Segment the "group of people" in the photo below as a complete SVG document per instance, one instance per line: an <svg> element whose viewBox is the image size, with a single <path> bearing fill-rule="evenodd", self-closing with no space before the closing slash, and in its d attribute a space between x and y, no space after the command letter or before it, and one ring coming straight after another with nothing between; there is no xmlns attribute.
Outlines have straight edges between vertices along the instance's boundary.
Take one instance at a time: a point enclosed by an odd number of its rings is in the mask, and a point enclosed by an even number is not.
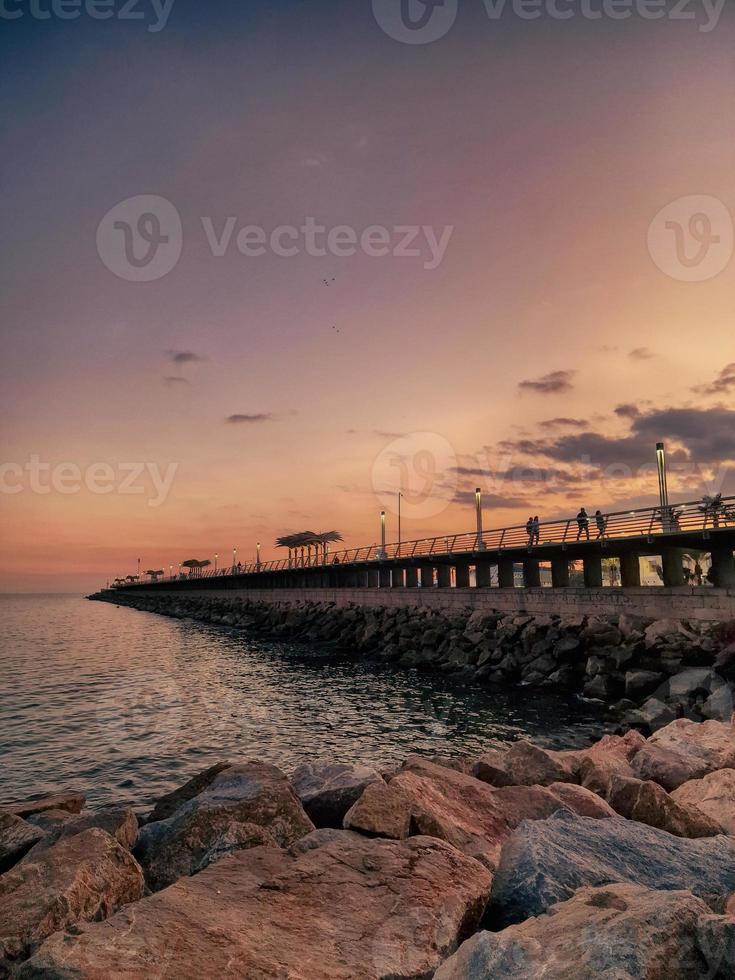
<svg viewBox="0 0 735 980"><path fill-rule="evenodd" d="M584 536L590 541L590 518L585 508L582 506L576 518L578 529L576 541L578 541ZM529 517L526 525L526 529L528 536L528 544L529 548L540 543L540 521L538 516ZM597 529L597 539L603 538L606 530L606 520L599 508L595 513L594 517L595 525Z"/></svg>

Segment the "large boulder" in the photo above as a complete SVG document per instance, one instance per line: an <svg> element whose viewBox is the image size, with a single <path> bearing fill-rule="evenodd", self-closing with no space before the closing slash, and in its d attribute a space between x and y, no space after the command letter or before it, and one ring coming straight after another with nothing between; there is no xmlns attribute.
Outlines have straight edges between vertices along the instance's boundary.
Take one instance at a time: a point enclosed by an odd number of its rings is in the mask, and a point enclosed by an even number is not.
<svg viewBox="0 0 735 980"><path fill-rule="evenodd" d="M690 668L672 676L662 683L654 692L654 697L662 701L685 701L696 693L702 693L707 697L727 683L711 668L701 667L703 668Z"/></svg>
<svg viewBox="0 0 735 980"><path fill-rule="evenodd" d="M728 835L735 836L735 767L715 771L700 778L686 782L673 791L671 796L677 803L698 809L718 823Z"/></svg>
<svg viewBox="0 0 735 980"><path fill-rule="evenodd" d="M0 874L7 870L20 859L39 841L45 836L45 832L41 828L35 827L20 817L8 811L0 810Z"/></svg>
<svg viewBox="0 0 735 980"><path fill-rule="evenodd" d="M406 841L373 840L346 832L318 831L314 848L307 837L291 853L267 847L231 854L193 878L186 878L104 922L85 928L80 935L51 937L20 972L20 977L73 976L78 980L98 980L102 977L123 976L128 980L147 980L152 976L193 977L316 977L327 980L430 977L441 962L478 926L490 889L491 875L484 867L440 840L417 837Z"/></svg>
<svg viewBox="0 0 735 980"><path fill-rule="evenodd" d="M60 841L42 853L37 860L25 860L0 877L0 975L4 959L6 965L25 955L52 933L74 926L81 922L99 920L107 917L127 903L137 901L145 893L142 870L130 853L104 831L94 828Z"/></svg>
<svg viewBox="0 0 735 980"><path fill-rule="evenodd" d="M199 794L179 804L168 818L147 824L141 829L134 853L144 868L148 885L153 891L165 887L184 875L194 874L232 850L268 844L286 847L314 829L293 789L283 773L273 765L259 762L250 762L221 769Z"/></svg>
<svg viewBox="0 0 735 980"><path fill-rule="evenodd" d="M729 923L724 916L712 916L706 905L689 891L657 891L629 883L580 888L571 899L551 907L547 913L494 933L482 931L465 942L437 971L433 980L570 980L598 980L603 977L618 980L689 980L697 976L724 977L722 946Z"/></svg>
<svg viewBox="0 0 735 980"><path fill-rule="evenodd" d="M606 797L612 775L632 776L631 761L638 751L646 744L645 739L638 731L630 730L623 736L607 735L590 747L578 753L577 772L579 780L583 786Z"/></svg>
<svg viewBox="0 0 735 980"><path fill-rule="evenodd" d="M562 811L543 821L524 821L505 843L493 884L490 911L492 923L505 926L547 911L555 903L570 898L577 888L620 882L628 882L662 890L688 889L708 903L716 911L721 911L727 896L735 890L735 845L729 838L722 836L692 840L680 838L637 822L620 819L596 820Z"/></svg>
<svg viewBox="0 0 735 980"><path fill-rule="evenodd" d="M711 817L697 808L676 800L671 796L657 783L617 775L612 777L607 799L614 810L623 817L649 825L680 837L692 838L716 836L723 833L723 827Z"/></svg>
<svg viewBox="0 0 735 980"><path fill-rule="evenodd" d="M710 772L724 768L735 768L735 725L711 720L699 723L683 719L677 719L653 734L643 748L637 752L631 763L634 773L638 778L654 780L670 791L690 780L700 778Z"/></svg>
<svg viewBox="0 0 735 980"><path fill-rule="evenodd" d="M149 816L147 822L153 822L166 819L172 815L179 807L204 791L220 773L231 766L231 762L221 761L195 775L184 784L160 798Z"/></svg>
<svg viewBox="0 0 735 980"><path fill-rule="evenodd" d="M361 795L369 784L382 781L380 773L374 769L363 765L334 763L328 761L303 764L296 769L291 778L291 782L308 816L316 827L328 827L341 828L345 814Z"/></svg>
<svg viewBox="0 0 735 980"><path fill-rule="evenodd" d="M537 820L546 818L560 809L600 817L615 816L614 811L594 793L572 784L492 787L473 777L414 756L387 784L372 784L345 817L345 827L374 835L403 838L410 834L429 835L446 841L491 868L496 867L503 841L523 819Z"/></svg>
<svg viewBox="0 0 735 980"><path fill-rule="evenodd" d="M44 839L33 850L32 857L40 852L41 848L47 848L63 837L69 837L95 827L104 830L116 839L125 849L132 850L137 840L138 832L138 823L136 815L130 808L112 805L93 810L82 810L78 815L61 810L49 810L29 818L32 823L45 834Z"/></svg>
<svg viewBox="0 0 735 980"><path fill-rule="evenodd" d="M514 785L547 785L558 782L575 782L575 754L552 751L538 747L524 738L513 743L505 756L504 765Z"/></svg>

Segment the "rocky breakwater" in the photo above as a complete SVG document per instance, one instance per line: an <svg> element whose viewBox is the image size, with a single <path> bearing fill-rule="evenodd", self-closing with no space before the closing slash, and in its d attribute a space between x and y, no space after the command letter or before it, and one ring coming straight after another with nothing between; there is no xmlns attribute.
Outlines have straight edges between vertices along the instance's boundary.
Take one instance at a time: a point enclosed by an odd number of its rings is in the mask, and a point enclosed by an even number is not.
<svg viewBox="0 0 735 980"><path fill-rule="evenodd" d="M269 603L227 598L106 592L93 597L150 612L253 632L258 635L318 644L346 656L425 671L437 671L486 686L511 685L564 690L606 703L623 724L649 734L676 718L729 720L734 706L735 658L735 623L699 624L675 620L652 621L621 615L613 620L583 615L573 617L537 616L466 610L449 614L421 607L337 606L333 603Z"/></svg>
<svg viewBox="0 0 735 980"><path fill-rule="evenodd" d="M382 978L597 980L599 976L677 980L732 977L735 971L735 729L731 723L679 719L646 740L639 732L607 736L585 749L551 752L524 740L471 757L444 760L413 756L391 772L315 759L288 776L268 764L248 760L220 761L161 799L139 822L126 808L84 809L84 798L72 792L0 809L0 976L93 980L117 976L138 980L159 976L378 980Z"/></svg>

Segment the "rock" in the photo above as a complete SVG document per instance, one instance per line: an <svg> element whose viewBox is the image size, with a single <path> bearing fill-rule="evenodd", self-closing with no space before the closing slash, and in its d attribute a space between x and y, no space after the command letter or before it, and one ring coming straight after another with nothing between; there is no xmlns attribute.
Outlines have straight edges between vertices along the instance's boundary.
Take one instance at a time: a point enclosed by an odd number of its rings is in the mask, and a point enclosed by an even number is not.
<svg viewBox="0 0 735 980"><path fill-rule="evenodd" d="M527 819L545 819L562 808L581 815L598 818L616 817L615 812L606 801L602 800L598 795L580 786L569 783L554 783L547 787L537 786L514 786L499 788L494 792L494 802L503 808L509 827L514 828Z"/></svg>
<svg viewBox="0 0 735 980"><path fill-rule="evenodd" d="M134 812L129 808L117 806L109 806L93 810L83 810L78 814L70 814L66 811L50 810L30 818L34 823L46 833L46 837L33 851L34 856L41 848L47 848L61 838L69 837L95 827L104 830L116 839L125 849L132 850L136 843L138 834L138 822Z"/></svg>
<svg viewBox="0 0 735 980"><path fill-rule="evenodd" d="M194 798L209 786L219 773L230 767L231 763L224 760L197 774L180 787L160 798L148 818L147 823L166 819L174 813L180 805Z"/></svg>
<svg viewBox="0 0 735 980"><path fill-rule="evenodd" d="M0 810L0 874L7 870L18 861L39 841L46 835L42 828L35 827L18 816L8 811Z"/></svg>
<svg viewBox="0 0 735 980"><path fill-rule="evenodd" d="M513 784L513 780L506 767L507 750L488 750L472 761L469 774L482 781L494 786L504 786Z"/></svg>
<svg viewBox="0 0 735 980"><path fill-rule="evenodd" d="M570 783L554 783L547 788L559 799L561 803L573 812L581 816L596 818L616 817L616 813L612 807L596 793L589 789Z"/></svg>
<svg viewBox="0 0 735 980"><path fill-rule="evenodd" d="M496 933L481 932L469 939L436 972L434 980L569 980L598 980L603 977L618 980L687 980L699 976L715 976L702 966L717 966L725 958L717 955L716 942L699 930L708 928L719 940L727 921L724 916L712 916L704 903L687 891L657 891L626 883L582 888L569 900L553 906L547 913Z"/></svg>
<svg viewBox="0 0 735 980"><path fill-rule="evenodd" d="M279 769L266 763L250 762L222 769L198 795L180 804L168 818L144 825L134 853L143 866L149 887L154 891L167 886L183 875L193 874L231 850L266 844L289 845L314 829L287 779Z"/></svg>
<svg viewBox="0 0 735 980"><path fill-rule="evenodd" d="M293 774L291 782L308 816L316 827L330 827L341 828L345 814L350 809L370 783L383 780L378 771L367 766L322 762L301 765Z"/></svg>
<svg viewBox="0 0 735 980"><path fill-rule="evenodd" d="M710 837L723 833L723 828L718 822L696 808L675 800L657 783L616 775L612 777L607 799L613 809L623 817L655 827L677 836L687 838Z"/></svg>
<svg viewBox="0 0 735 980"><path fill-rule="evenodd" d="M104 831L94 828L60 841L34 861L25 860L0 877L0 972L3 951L7 962L23 956L52 933L69 928L80 922L103 919L127 903L137 901L144 893L143 873L130 853Z"/></svg>
<svg viewBox="0 0 735 980"><path fill-rule="evenodd" d="M524 738L513 743L505 756L504 766L514 785L548 785L555 782L576 782L573 763L562 753L544 749L534 745Z"/></svg>
<svg viewBox="0 0 735 980"><path fill-rule="evenodd" d="M622 819L592 819L560 811L544 821L524 821L504 844L500 862L494 878L489 913L494 926L505 926L545 912L556 902L568 900L579 887L627 882L661 890L689 889L716 911L721 911L728 895L735 890L735 847L730 839L724 836L692 840L680 838L643 824Z"/></svg>
<svg viewBox="0 0 735 980"><path fill-rule="evenodd" d="M685 628L681 622L676 620L660 620L653 623L646 628L644 632L646 649L650 649L658 643L670 638L683 638L693 643L697 638L695 634Z"/></svg>
<svg viewBox="0 0 735 980"><path fill-rule="evenodd" d="M735 706L735 700L733 696L733 688L728 684L724 684L708 697L702 708L702 713L706 719L719 720L717 721L728 722L732 719Z"/></svg>
<svg viewBox="0 0 735 980"><path fill-rule="evenodd" d="M291 854L271 847L233 853L193 878L184 879L104 922L87 927L79 936L54 935L24 967L19 977L73 976L79 980L108 977L142 980L155 976L189 977L316 978L327 980L430 977L441 962L478 926L489 893L491 878L489 871L440 840L417 837L406 841L373 840L342 832L310 849L306 837Z"/></svg>
<svg viewBox="0 0 735 980"><path fill-rule="evenodd" d="M637 723L650 732L658 730L676 719L676 715L672 708L655 697L651 697L638 709L626 715L625 720Z"/></svg>
<svg viewBox="0 0 735 980"><path fill-rule="evenodd" d="M687 781L672 792L671 797L678 803L696 808L716 821L728 835L735 836L735 768L717 770L698 779Z"/></svg>
<svg viewBox="0 0 735 980"><path fill-rule="evenodd" d="M657 688L653 696L663 702L669 699L685 699L697 691L702 691L709 695L726 683L715 671L708 668L690 668L672 676Z"/></svg>
<svg viewBox="0 0 735 980"><path fill-rule="evenodd" d="M85 801L84 795L77 793L69 792L48 796L35 800L4 806L3 809L23 818L50 810L62 810L71 813L79 813L84 805Z"/></svg>
<svg viewBox="0 0 735 980"><path fill-rule="evenodd" d="M372 836L380 836L398 840L407 838L410 832L411 814L411 796L402 791L400 784L393 786L382 782L369 784L361 796L345 815L343 822L344 828L354 830Z"/></svg>
<svg viewBox="0 0 735 980"><path fill-rule="evenodd" d="M730 681L735 681L735 643L732 643L720 650L715 659L714 668L720 676Z"/></svg>
<svg viewBox="0 0 735 980"><path fill-rule="evenodd" d="M637 702L642 698L652 693L656 688L660 686L663 676L660 672L645 670L630 670L625 673L625 696Z"/></svg>
<svg viewBox="0 0 735 980"><path fill-rule="evenodd" d="M671 792L683 783L703 776L715 770L725 768L735 768L735 727L729 724L710 720L702 723L693 722L686 719L678 719L653 734L646 744L635 756L632 763L633 772L638 778L654 780Z"/></svg>

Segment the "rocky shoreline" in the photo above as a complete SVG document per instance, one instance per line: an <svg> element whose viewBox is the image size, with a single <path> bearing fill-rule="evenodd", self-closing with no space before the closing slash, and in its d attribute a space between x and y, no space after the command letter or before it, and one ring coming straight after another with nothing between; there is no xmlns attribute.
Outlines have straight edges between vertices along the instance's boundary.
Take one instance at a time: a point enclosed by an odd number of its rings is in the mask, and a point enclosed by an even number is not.
<svg viewBox="0 0 735 980"><path fill-rule="evenodd" d="M104 592L89 597L181 619L248 631L254 635L320 645L348 657L394 666L455 675L459 679L489 687L501 685L567 691L605 704L622 731L632 727L648 735L680 716L692 720L729 720L734 709L735 655L735 623L691 623L680 620L651 620L621 615L613 619L583 615L568 618L467 610L449 614L421 607L374 607L316 602L267 603L232 598Z"/></svg>
<svg viewBox="0 0 735 980"><path fill-rule="evenodd" d="M391 771L316 759L287 775L272 765L249 759L221 761L162 798L140 819L123 806L89 810L75 791L0 808L0 976L86 980L180 977L425 980L645 978L649 980L732 977L735 973L735 727L731 721L672 721L647 739L637 731L606 736L583 750L551 751L522 740L474 756L451 760L413 755Z"/></svg>

